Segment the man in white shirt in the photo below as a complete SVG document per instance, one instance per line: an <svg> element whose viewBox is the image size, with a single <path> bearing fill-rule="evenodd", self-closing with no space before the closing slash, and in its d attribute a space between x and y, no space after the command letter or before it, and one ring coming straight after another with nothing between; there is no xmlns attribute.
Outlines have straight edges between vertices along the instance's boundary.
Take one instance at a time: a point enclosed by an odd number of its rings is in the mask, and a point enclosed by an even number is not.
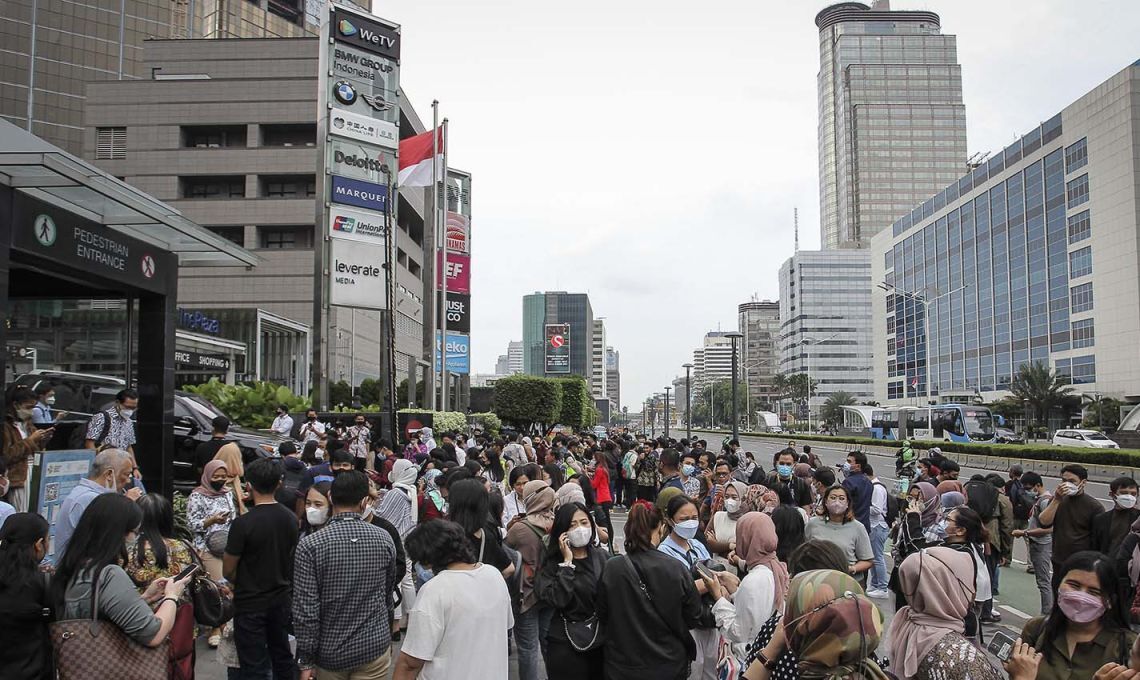
<svg viewBox="0 0 1140 680"><path fill-rule="evenodd" d="M290 436L294 424L294 420L288 413L285 407L279 406L276 412L276 416L271 427L272 431L286 437Z"/></svg>
<svg viewBox="0 0 1140 680"><path fill-rule="evenodd" d="M871 526L870 539L873 555L873 564L870 571L869 588L866 594L872 598L889 598L888 581L884 551L889 529L887 522L887 507L888 491L886 487L874 474L870 465L862 465L862 471L872 480L872 496L870 508L870 522Z"/></svg>
<svg viewBox="0 0 1140 680"><path fill-rule="evenodd" d="M325 425L318 420L316 411L310 408L306 413L306 420L301 426L299 434L301 441L306 443L310 441L322 441L325 437Z"/></svg>

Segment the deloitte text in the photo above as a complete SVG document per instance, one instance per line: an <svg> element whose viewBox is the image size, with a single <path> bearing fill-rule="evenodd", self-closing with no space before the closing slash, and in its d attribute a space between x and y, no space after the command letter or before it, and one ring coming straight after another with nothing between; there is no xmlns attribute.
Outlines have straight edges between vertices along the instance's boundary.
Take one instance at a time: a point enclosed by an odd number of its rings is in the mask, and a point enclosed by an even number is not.
<svg viewBox="0 0 1140 680"><path fill-rule="evenodd" d="M355 154L347 155L337 149L334 153L334 163L352 166L372 172L384 172L385 164L382 160L369 158L365 156L358 156Z"/></svg>

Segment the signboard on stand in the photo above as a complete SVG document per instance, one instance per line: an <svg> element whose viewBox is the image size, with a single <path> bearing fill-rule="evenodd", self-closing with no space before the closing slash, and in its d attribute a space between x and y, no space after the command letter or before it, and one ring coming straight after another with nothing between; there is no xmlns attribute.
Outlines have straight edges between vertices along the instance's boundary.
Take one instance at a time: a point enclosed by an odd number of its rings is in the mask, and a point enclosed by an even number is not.
<svg viewBox="0 0 1140 680"><path fill-rule="evenodd" d="M63 502L80 481L88 476L96 455L96 451L88 449L39 452L35 454L28 482L29 497L28 508L44 517L49 524L48 558L53 557L55 548L55 533Z"/></svg>

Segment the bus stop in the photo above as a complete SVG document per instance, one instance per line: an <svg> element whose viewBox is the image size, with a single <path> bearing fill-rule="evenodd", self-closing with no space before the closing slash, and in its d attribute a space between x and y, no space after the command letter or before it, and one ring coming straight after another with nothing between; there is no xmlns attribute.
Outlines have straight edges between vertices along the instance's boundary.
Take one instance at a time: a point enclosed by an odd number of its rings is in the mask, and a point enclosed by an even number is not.
<svg viewBox="0 0 1140 680"><path fill-rule="evenodd" d="M192 266L256 266L257 256L192 222L173 208L22 129L0 119L0 298L4 304L6 324L0 325L0 342L6 349L13 302L101 298L126 300L129 311L121 350L126 382L136 387L140 395L136 424L136 458L148 487L170 494L172 479L178 268ZM0 367L8 377L8 350L0 354Z"/></svg>

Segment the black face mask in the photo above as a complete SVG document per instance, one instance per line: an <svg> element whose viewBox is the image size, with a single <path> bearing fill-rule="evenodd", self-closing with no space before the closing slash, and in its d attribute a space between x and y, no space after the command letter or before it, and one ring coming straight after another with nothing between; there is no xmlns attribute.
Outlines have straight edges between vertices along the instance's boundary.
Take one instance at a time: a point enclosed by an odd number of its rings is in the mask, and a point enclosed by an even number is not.
<svg viewBox="0 0 1140 680"><path fill-rule="evenodd" d="M210 480L210 486L215 492L220 491L225 487L226 481L224 480Z"/></svg>
<svg viewBox="0 0 1140 680"><path fill-rule="evenodd" d="M313 415L314 416L309 416L308 419L310 422L314 422L317 420L317 416Z"/></svg>

